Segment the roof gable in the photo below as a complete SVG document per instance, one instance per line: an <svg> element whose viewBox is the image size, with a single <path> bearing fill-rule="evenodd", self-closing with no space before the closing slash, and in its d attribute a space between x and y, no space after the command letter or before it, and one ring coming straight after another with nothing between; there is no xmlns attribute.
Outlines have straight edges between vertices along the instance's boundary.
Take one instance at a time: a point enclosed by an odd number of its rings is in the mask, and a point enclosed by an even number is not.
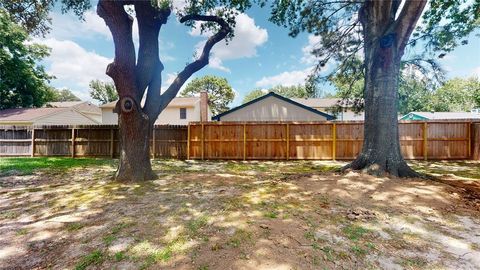
<svg viewBox="0 0 480 270"><path fill-rule="evenodd" d="M220 120L220 118L226 115L246 107L252 104L256 103L269 97L274 97L291 104L324 117L328 120L333 120L335 117L331 115L325 113L304 105L293 100L282 96L277 94L273 92L271 92L267 94L236 107L231 109L231 110L224 112L213 117L212 116L212 120Z"/></svg>

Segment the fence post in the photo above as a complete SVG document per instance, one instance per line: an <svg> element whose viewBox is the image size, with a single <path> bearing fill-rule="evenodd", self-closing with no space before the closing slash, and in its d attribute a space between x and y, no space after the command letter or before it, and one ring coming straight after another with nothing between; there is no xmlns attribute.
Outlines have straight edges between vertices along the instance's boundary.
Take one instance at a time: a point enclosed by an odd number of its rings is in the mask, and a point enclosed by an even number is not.
<svg viewBox="0 0 480 270"><path fill-rule="evenodd" d="M468 122L467 124L467 128L468 132L467 131L468 141L468 159L471 159L472 158L471 153L471 130L472 122Z"/></svg>
<svg viewBox="0 0 480 270"><path fill-rule="evenodd" d="M336 123L333 123L332 130L332 159L335 160L336 160Z"/></svg>
<svg viewBox="0 0 480 270"><path fill-rule="evenodd" d="M71 157L74 158L75 156L75 129L76 128L72 127L71 143L72 151L71 149L72 153L71 151Z"/></svg>
<svg viewBox="0 0 480 270"><path fill-rule="evenodd" d="M34 157L35 153L34 154L35 150L35 129L33 126L31 136L32 136L31 141L31 157Z"/></svg>
<svg viewBox="0 0 480 270"><path fill-rule="evenodd" d="M243 126L243 160L246 160L246 142L247 144L246 137L246 123L244 123Z"/></svg>
<svg viewBox="0 0 480 270"><path fill-rule="evenodd" d="M202 129L202 133L201 148L201 159L204 160L204 149L205 137L204 130L205 132L204 128L204 124L202 123L201 125Z"/></svg>
<svg viewBox="0 0 480 270"><path fill-rule="evenodd" d="M187 160L190 160L190 137L191 139L190 130L190 123L188 123L187 132Z"/></svg>
<svg viewBox="0 0 480 270"><path fill-rule="evenodd" d="M152 159L155 159L155 155L156 145L155 141L156 139L155 126L153 127L152 136Z"/></svg>
<svg viewBox="0 0 480 270"><path fill-rule="evenodd" d="M286 126L286 159L289 160L289 152L290 146L289 148L290 144L289 146L290 140L290 134L289 123L287 123Z"/></svg>
<svg viewBox="0 0 480 270"><path fill-rule="evenodd" d="M424 160L427 160L428 158L428 153L427 155L428 149L428 137L427 139L428 125L427 127L428 123L426 122L424 122L423 129L423 146L424 156Z"/></svg>
<svg viewBox="0 0 480 270"><path fill-rule="evenodd" d="M114 128L111 128L110 131L110 155L112 159L114 156Z"/></svg>

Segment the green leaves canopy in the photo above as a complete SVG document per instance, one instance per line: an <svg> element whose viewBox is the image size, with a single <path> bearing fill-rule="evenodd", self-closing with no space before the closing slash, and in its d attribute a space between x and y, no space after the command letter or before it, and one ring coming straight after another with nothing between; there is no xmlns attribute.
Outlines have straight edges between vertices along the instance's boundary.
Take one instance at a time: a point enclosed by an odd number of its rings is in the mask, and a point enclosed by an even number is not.
<svg viewBox="0 0 480 270"><path fill-rule="evenodd" d="M310 98L315 97L315 92L310 88L306 86L301 85L287 86L277 85L265 91L260 89L253 90L246 95L243 100L242 104L246 103L252 100L264 95L269 92L274 92L285 97L290 98Z"/></svg>
<svg viewBox="0 0 480 270"><path fill-rule="evenodd" d="M431 100L431 106L432 110L437 111L469 111L476 107L480 107L480 103L478 103L478 98L480 95L480 82L479 78L472 77L468 79L456 78L452 79L448 81L435 92Z"/></svg>
<svg viewBox="0 0 480 270"><path fill-rule="evenodd" d="M89 93L90 93L91 98L97 100L102 104L106 104L106 103L114 101L118 99L118 96L114 83L110 82L103 82L99 80L92 80L89 85L90 89Z"/></svg>
<svg viewBox="0 0 480 270"><path fill-rule="evenodd" d="M302 32L308 32L321 37L320 42L312 53L319 57L316 73L318 81L328 81L333 75L345 73L361 73L363 68L357 70L356 57L362 50L364 44L362 27L358 16L360 9L367 1L360 0L275 0L272 4L272 21L290 29L290 35L295 36ZM433 57L434 52L440 52L440 56L444 56L448 52L452 51L457 45L467 44L466 37L480 26L480 1L462 0L431 0L427 6L420 23L416 28L408 45L412 47L421 42L423 54L421 58ZM322 68L329 61L337 63L338 67L326 76L319 75ZM397 4L404 2L407 6L409 1L393 1Z"/></svg>
<svg viewBox="0 0 480 270"><path fill-rule="evenodd" d="M205 91L208 93L209 105L211 110L214 115L227 111L229 109L228 104L234 100L235 94L232 88L229 84L227 80L223 78L215 76L205 76L203 77L195 79L190 82L180 94L180 95L184 97L189 96L193 96L200 93L200 92Z"/></svg>
<svg viewBox="0 0 480 270"><path fill-rule="evenodd" d="M81 101L81 99L76 96L68 89L55 89L51 88L47 101L52 102L60 102L77 101Z"/></svg>
<svg viewBox="0 0 480 270"><path fill-rule="evenodd" d="M13 22L7 12L0 8L0 109L20 107L40 107L50 98L50 89L47 84L51 77L47 74L42 66L36 63L49 54L48 48L31 42L26 31L20 26Z"/></svg>

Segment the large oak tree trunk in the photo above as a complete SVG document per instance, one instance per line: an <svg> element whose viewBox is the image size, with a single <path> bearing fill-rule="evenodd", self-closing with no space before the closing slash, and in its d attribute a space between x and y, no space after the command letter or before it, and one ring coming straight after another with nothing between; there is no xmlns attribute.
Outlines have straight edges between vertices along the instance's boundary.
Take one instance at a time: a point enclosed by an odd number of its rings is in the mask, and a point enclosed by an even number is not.
<svg viewBox="0 0 480 270"><path fill-rule="evenodd" d="M400 1L366 1L359 12L359 18L363 28L365 64L365 84L364 89L365 107L364 140L362 151L356 159L343 169L363 170L368 173L376 175L388 174L403 177L415 177L420 176L408 166L401 153L399 137L397 107L398 91L398 81L401 59L410 36L426 4L426 0L418 0L405 3L399 15Z"/></svg>
<svg viewBox="0 0 480 270"><path fill-rule="evenodd" d="M152 132L152 126L149 121L148 116L141 111L135 110L127 113L124 112L120 113L119 122L120 146L120 151L119 164L115 178L119 181L134 181L151 180L156 178L156 176L152 169L150 159L150 139Z"/></svg>
<svg viewBox="0 0 480 270"><path fill-rule="evenodd" d="M401 153L399 138L397 107L398 91L398 74L400 67L400 61L395 50L392 46L384 48L380 46L375 46L374 51L369 53L365 59L366 65L365 88L365 111L364 134L364 141L362 150L359 156L347 167L356 170L364 170L368 173L376 175L380 175L387 173L395 176L406 177L418 176L406 163Z"/></svg>

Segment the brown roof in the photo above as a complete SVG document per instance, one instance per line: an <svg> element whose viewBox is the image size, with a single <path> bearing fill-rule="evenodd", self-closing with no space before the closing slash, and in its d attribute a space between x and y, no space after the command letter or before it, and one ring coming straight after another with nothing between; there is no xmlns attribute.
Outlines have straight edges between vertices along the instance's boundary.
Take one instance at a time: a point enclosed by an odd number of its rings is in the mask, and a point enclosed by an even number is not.
<svg viewBox="0 0 480 270"><path fill-rule="evenodd" d="M73 107L77 109L79 111L84 113L101 114L101 109L97 106L87 101L74 101L70 102L51 102L47 103L45 107L60 108L66 108Z"/></svg>
<svg viewBox="0 0 480 270"><path fill-rule="evenodd" d="M65 110L65 108L19 108L15 109L8 109L0 111L0 121L24 121L29 122L41 117L60 112Z"/></svg>
<svg viewBox="0 0 480 270"><path fill-rule="evenodd" d="M200 97L176 97L167 105L170 107L191 107L195 106L196 103L200 101ZM114 108L117 102L118 101L114 101L98 106L101 108Z"/></svg>
<svg viewBox="0 0 480 270"><path fill-rule="evenodd" d="M69 101L65 102L48 102L44 107L62 108L74 107L75 106L79 105L83 103L87 103L84 101Z"/></svg>

